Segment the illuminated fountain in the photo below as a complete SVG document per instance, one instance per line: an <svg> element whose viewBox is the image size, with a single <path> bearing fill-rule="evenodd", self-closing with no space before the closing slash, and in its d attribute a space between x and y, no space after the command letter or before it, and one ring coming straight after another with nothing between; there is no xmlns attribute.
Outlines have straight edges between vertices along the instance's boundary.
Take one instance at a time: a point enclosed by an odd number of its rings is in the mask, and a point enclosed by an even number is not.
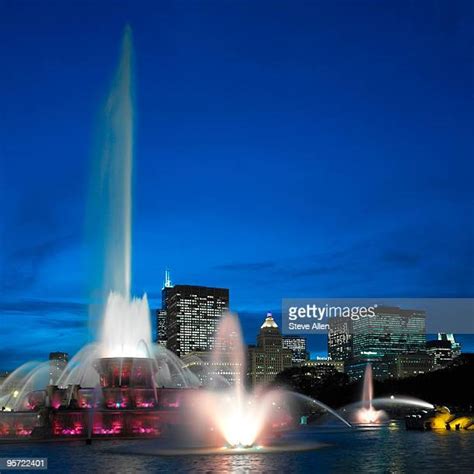
<svg viewBox="0 0 474 474"><path fill-rule="evenodd" d="M245 349L238 320L233 314L224 316L217 335L212 365L228 365L240 368L230 384L222 376L221 383L199 388L199 380L173 353L151 342L150 314L146 294L141 298L131 298L131 243L133 136L132 54L131 31L127 28L124 35L120 64L104 109L101 151L99 160L93 199L89 207L91 227L97 246L95 260L101 262L101 268L94 272L99 275L105 304L101 311L96 342L84 346L71 360L60 374L52 375L50 363L28 363L16 370L0 387L0 437L44 439L50 438L137 437L157 437L195 431L202 444L213 447L226 445L233 450L259 446L267 437L295 426L301 409L329 411L344 424L350 426L343 418L320 402L283 390L255 390L250 392L245 389Z"/></svg>
<svg viewBox="0 0 474 474"><path fill-rule="evenodd" d="M131 253L133 125L132 49L131 29L127 27L124 34L119 67L104 108L100 152L97 162L93 199L89 206L90 233L96 244L94 259L102 264L93 272L99 277L106 304L102 309L97 341L82 348L71 360L61 374L52 373L50 362L25 364L11 374L0 387L0 437L31 437L35 438L113 436L157 436L182 422L180 408L186 405L189 394L185 389L198 386L198 380L173 353L152 343L149 306L145 295L141 298L131 298Z"/></svg>
<svg viewBox="0 0 474 474"><path fill-rule="evenodd" d="M340 411L345 414L349 413L353 423L358 425L375 426L380 425L388 420L388 415L383 409L395 408L400 409L413 409L434 410L434 405L423 400L411 397L397 396L393 395L389 397L373 398L373 377L371 364L367 364L364 375L362 396L362 400L347 406Z"/></svg>
<svg viewBox="0 0 474 474"><path fill-rule="evenodd" d="M210 367L215 371L221 368L225 371L232 370L232 381L227 383L227 387L223 388L221 380L195 393L192 397L195 408L192 416L198 420L197 425L209 427L216 435L213 441L214 445L220 446L225 445L229 449L240 452L244 449L269 449L267 440L277 433L281 434L296 427L300 418L298 413L302 411L306 414L315 409L332 414L346 427L351 425L339 415L321 402L287 390L258 388L250 391L245 388L246 365L246 348L243 342L240 325L236 315L226 314L222 319L216 337L216 346L213 352ZM283 449L299 449L293 445L285 445Z"/></svg>
<svg viewBox="0 0 474 474"><path fill-rule="evenodd" d="M373 388L372 367L370 363L366 367L364 375L363 389L362 402L363 406L357 411L356 418L357 422L361 424L376 424L381 422L386 419L386 413L382 410L376 410L373 406Z"/></svg>

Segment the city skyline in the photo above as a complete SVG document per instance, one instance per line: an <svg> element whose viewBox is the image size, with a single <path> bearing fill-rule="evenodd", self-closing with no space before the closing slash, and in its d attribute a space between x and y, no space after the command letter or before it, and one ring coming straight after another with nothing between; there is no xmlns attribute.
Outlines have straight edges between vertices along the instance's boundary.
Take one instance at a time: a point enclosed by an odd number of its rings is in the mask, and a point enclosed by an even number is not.
<svg viewBox="0 0 474 474"><path fill-rule="evenodd" d="M441 4L437 10L411 4L408 13L388 4L375 9L369 4L347 5L344 16L331 4L284 6L270 14L268 5L246 3L197 9L162 4L159 9L134 7L125 2L113 10L103 5L57 5L3 6L8 22L2 23L0 48L7 73L0 80L5 93L1 123L1 187L0 306L4 342L0 355L4 368L10 369L30 359L45 358L53 349L74 352L89 339L88 305L90 292L87 251L89 241L84 232L97 113L115 68L121 32L128 21L133 29L135 47L137 119L134 180L133 295L148 293L153 309L159 306L163 267L169 267L181 283L231 288L233 309L240 314L247 341L268 310L278 319L282 297L372 296L473 297L473 238L471 137L472 109L469 20L461 3L456 10ZM323 351L313 338L309 349ZM465 340L462 347L473 351L473 343Z"/></svg>
<svg viewBox="0 0 474 474"><path fill-rule="evenodd" d="M234 311L231 305L229 310L239 315L245 342L248 346L254 344L255 335L260 327L261 319L270 314L275 320L277 324L281 329L281 307L270 311L252 313L252 317L242 321L241 314ZM330 354L328 348L328 338L326 334L290 335L283 333L283 337L292 338L302 338L307 340L308 356L311 360L327 358ZM171 281L171 271L167 268L162 279L161 297L154 300L160 302L150 307L150 320L155 341L157 337L160 323L157 315L163 310L167 292L175 286ZM59 351L74 354L77 350L77 346L81 342L66 340L61 347L49 344L45 344L46 352L38 352L37 360L44 360L49 352ZM25 356L27 351L18 352L9 354L14 363L8 366L9 358L3 357L0 362L0 370L9 370L13 367L17 367L28 360ZM474 353L474 336L470 334L456 334L456 339L461 346L464 353ZM210 288L203 283L202 285L177 283L176 287L187 288L198 288L202 290L220 290L229 291L227 299L230 299L232 289L218 288ZM437 341L437 333L426 333L426 341ZM87 314L87 306L83 305L83 310L85 317L83 327L84 334L86 332ZM15 311L13 305L11 310ZM161 317L167 313L163 312ZM37 306L37 302L32 304ZM164 346L166 348L166 339Z"/></svg>

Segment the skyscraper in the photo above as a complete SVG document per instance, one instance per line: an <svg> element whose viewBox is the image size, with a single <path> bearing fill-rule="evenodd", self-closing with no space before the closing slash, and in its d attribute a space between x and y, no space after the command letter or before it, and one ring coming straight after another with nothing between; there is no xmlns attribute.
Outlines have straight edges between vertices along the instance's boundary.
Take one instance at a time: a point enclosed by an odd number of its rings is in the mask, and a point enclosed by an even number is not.
<svg viewBox="0 0 474 474"><path fill-rule="evenodd" d="M169 270L165 270L164 280L161 294L162 296L162 304L160 309L156 310L156 335L157 343L162 346L167 347L167 322L166 299L167 293L170 288L172 288L172 284Z"/></svg>
<svg viewBox="0 0 474 474"><path fill-rule="evenodd" d="M416 367L414 362L422 361L424 367L426 366L425 359L421 354L426 353L426 346L425 311L413 309L403 309L398 307L378 306L373 317L365 317L354 320L340 317L330 318L329 323L330 329L328 335L328 353L332 360L344 360L345 368L351 379L357 379L362 377L367 363L372 363L374 377L381 379L389 377L393 374L393 365L395 360L400 361L394 356L411 354L404 359L410 359L410 363L404 364L408 367ZM409 372L403 369L404 376Z"/></svg>
<svg viewBox="0 0 474 474"><path fill-rule="evenodd" d="M330 328L328 332L328 355L331 360L342 361L348 361L353 358L352 341L352 320L345 318L331 318L329 321Z"/></svg>
<svg viewBox="0 0 474 474"><path fill-rule="evenodd" d="M304 363L308 360L307 341L305 337L297 336L282 336L282 346L284 349L288 349L292 351L292 361L293 365L300 365Z"/></svg>
<svg viewBox="0 0 474 474"><path fill-rule="evenodd" d="M353 321L352 354L354 359L363 360L372 355L380 356L387 355L394 355L403 353L425 351L426 347L425 311L412 309L402 309L398 307L390 307L378 306L375 311L375 316L371 318L366 317Z"/></svg>
<svg viewBox="0 0 474 474"><path fill-rule="evenodd" d="M177 285L166 288L165 302L167 329L167 348L180 356L197 351L211 351L214 347L217 328L222 315L229 307L229 290L222 288L213 288L201 286Z"/></svg>
<svg viewBox="0 0 474 474"><path fill-rule="evenodd" d="M433 355L435 368L439 368L453 361L457 357L459 356L461 351L460 344L456 342L453 334L438 333L437 339L433 340L427 341L427 352Z"/></svg>
<svg viewBox="0 0 474 474"><path fill-rule="evenodd" d="M259 383L267 383L272 381L278 373L292 366L292 362L293 354L291 350L283 347L282 336L275 321L274 320L271 313L268 313L257 337L257 345L248 347L248 376L250 383L254 386Z"/></svg>

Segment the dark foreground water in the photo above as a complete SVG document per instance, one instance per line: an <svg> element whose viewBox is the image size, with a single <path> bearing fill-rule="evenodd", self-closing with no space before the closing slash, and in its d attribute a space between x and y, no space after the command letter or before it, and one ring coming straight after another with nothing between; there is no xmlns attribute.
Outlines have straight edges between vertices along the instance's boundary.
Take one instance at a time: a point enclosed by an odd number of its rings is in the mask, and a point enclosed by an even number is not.
<svg viewBox="0 0 474 474"><path fill-rule="evenodd" d="M369 473L439 472L474 473L474 432L408 432L400 425L391 425L379 429L325 430L307 429L285 440L286 444L295 445L308 441L320 444L319 448L312 451L259 454L166 456L158 453L164 447L155 441L96 441L90 447L82 443L46 443L14 445L0 445L0 457L48 457L49 472L78 473L128 473L169 472L178 474L184 472L279 472L283 474L296 472Z"/></svg>

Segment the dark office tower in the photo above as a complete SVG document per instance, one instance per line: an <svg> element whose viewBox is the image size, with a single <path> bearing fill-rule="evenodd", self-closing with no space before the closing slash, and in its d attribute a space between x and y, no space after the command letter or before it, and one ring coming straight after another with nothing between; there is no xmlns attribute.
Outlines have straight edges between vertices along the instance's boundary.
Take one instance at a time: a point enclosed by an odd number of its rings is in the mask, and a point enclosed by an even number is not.
<svg viewBox="0 0 474 474"><path fill-rule="evenodd" d="M164 281L162 289L162 304L160 309L156 310L155 317L156 315L156 342L160 345L166 347L167 343L167 321L166 300L167 292L173 287L171 281L170 274L169 270L165 270L165 274Z"/></svg>
<svg viewBox="0 0 474 474"><path fill-rule="evenodd" d="M451 344L451 348L453 352L453 358L454 358L458 357L461 353L461 344L456 341L454 335L451 333L438 333L438 337L437 337L439 341L446 341L450 343Z"/></svg>
<svg viewBox="0 0 474 474"><path fill-rule="evenodd" d="M167 331L167 348L180 356L197 351L211 351L214 347L217 328L222 315L229 307L229 290L221 288L212 288L200 286L176 285L166 290Z"/></svg>
<svg viewBox="0 0 474 474"><path fill-rule="evenodd" d="M170 288L174 288L171 281L170 272L169 270L165 270L165 275L162 290L162 304L161 308L166 311L166 299L167 293Z"/></svg>
<svg viewBox="0 0 474 474"><path fill-rule="evenodd" d="M351 319L346 318L329 318L328 345L328 355L331 360L338 361L349 361L352 357L352 332L353 332Z"/></svg>
<svg viewBox="0 0 474 474"><path fill-rule="evenodd" d="M451 362L460 355L461 349L460 344L456 342L453 334L438 333L438 336L436 340L427 341L427 352L433 356L435 368L439 368Z"/></svg>
<svg viewBox="0 0 474 474"><path fill-rule="evenodd" d="M414 309L403 309L399 307L377 306L374 317L365 317L352 321L352 328L351 343L352 357L345 363L345 370L349 377L354 380L362 378L367 364L371 362L374 378L383 379L392 376L407 376L409 369L413 369L413 375L424 372L429 364L429 358L425 357L426 353L426 346L425 311ZM394 364L401 362L401 366L394 368Z"/></svg>
<svg viewBox="0 0 474 474"><path fill-rule="evenodd" d="M284 349L288 349L292 351L292 362L294 366L302 365L308 360L307 341L305 337L297 336L283 336L282 341L282 346Z"/></svg>
<svg viewBox="0 0 474 474"><path fill-rule="evenodd" d="M375 311L375 316L371 318L365 317L353 322L353 357L356 359L366 359L368 355L382 356L387 355L401 354L401 353L426 351L426 336L425 321L426 315L424 310L404 309L397 307L389 307L379 306Z"/></svg>

